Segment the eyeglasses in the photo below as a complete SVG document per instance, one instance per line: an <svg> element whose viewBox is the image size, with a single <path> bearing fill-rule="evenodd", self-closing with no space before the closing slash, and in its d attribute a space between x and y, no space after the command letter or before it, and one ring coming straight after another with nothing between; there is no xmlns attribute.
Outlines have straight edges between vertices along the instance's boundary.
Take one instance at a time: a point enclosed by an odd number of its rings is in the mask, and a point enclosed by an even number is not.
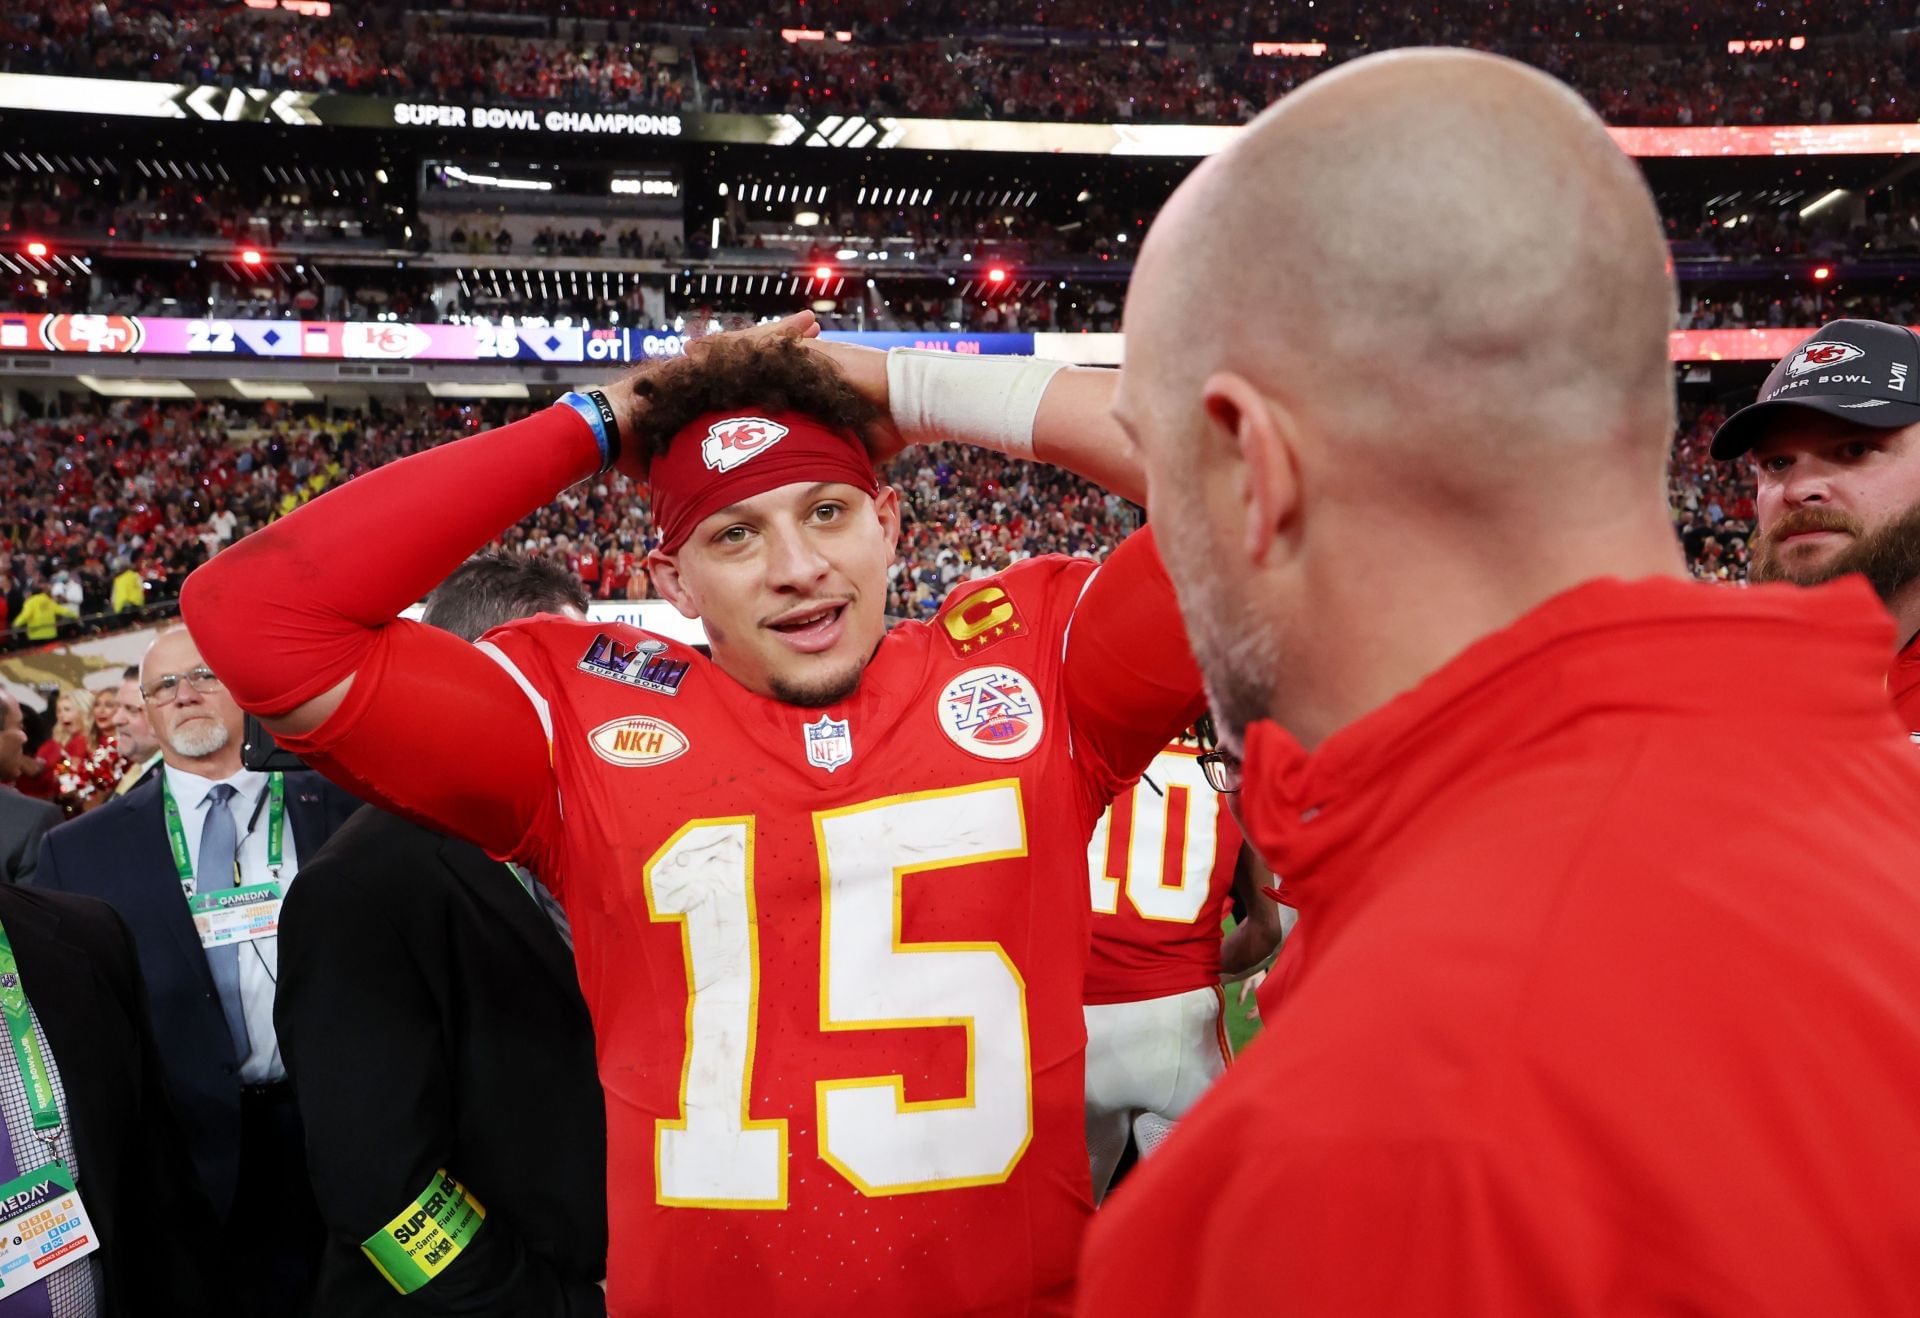
<svg viewBox="0 0 1920 1318"><path fill-rule="evenodd" d="M1242 766L1240 760L1231 753L1223 750L1214 750L1198 755L1197 761L1210 786L1219 794L1237 794L1242 788Z"/></svg>
<svg viewBox="0 0 1920 1318"><path fill-rule="evenodd" d="M176 700L180 685L184 680L196 693L205 694L223 689L223 684L210 668L203 665L182 674L170 674L162 677L151 686L142 688L147 703L160 706L171 704Z"/></svg>

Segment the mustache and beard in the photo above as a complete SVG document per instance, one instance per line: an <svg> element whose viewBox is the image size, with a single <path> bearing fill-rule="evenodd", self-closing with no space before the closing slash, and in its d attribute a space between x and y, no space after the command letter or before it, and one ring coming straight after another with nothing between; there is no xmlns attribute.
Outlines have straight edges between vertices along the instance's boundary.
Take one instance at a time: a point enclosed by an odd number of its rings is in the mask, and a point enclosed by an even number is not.
<svg viewBox="0 0 1920 1318"><path fill-rule="evenodd" d="M1753 556L1749 576L1753 582L1785 582L1805 586L1821 584L1855 572L1862 575L1884 602L1890 602L1894 595L1920 577L1920 503L1886 523L1870 530L1859 518L1832 509L1804 508L1789 513L1765 533L1756 533L1751 542ZM1848 534L1852 540L1838 551L1825 556L1807 555L1781 543L1787 536L1814 531L1833 531Z"/></svg>

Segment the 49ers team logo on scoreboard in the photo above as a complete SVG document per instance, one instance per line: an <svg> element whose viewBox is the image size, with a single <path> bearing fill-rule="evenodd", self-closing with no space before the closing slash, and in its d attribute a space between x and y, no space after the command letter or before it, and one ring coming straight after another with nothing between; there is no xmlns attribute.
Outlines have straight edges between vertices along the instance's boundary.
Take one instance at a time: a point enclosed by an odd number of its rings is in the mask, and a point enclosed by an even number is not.
<svg viewBox="0 0 1920 1318"><path fill-rule="evenodd" d="M1044 729L1044 714L1034 685L1025 675L1008 666L970 668L949 682L938 699L935 714L945 734L960 748L982 759L1005 761L1023 758L1039 746Z"/></svg>
<svg viewBox="0 0 1920 1318"><path fill-rule="evenodd" d="M57 314L44 317L38 329L42 343L48 351L79 353L131 353L139 351L145 340L145 329L138 318L122 315Z"/></svg>
<svg viewBox="0 0 1920 1318"><path fill-rule="evenodd" d="M690 747L690 740L675 726L660 719L644 716L628 716L607 722L594 729L588 736L589 744L597 756L610 763L624 767L644 767L666 763L684 754Z"/></svg>
<svg viewBox="0 0 1920 1318"><path fill-rule="evenodd" d="M774 445L789 432L787 427L763 418L739 416L713 424L702 442L702 458L707 469L722 472L729 471Z"/></svg>

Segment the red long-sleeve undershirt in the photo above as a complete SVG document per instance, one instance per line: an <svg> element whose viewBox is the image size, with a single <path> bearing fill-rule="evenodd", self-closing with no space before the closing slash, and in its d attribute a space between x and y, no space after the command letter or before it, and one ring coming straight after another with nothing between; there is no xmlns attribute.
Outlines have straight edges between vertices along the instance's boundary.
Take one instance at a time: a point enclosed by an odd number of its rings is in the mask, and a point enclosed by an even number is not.
<svg viewBox="0 0 1920 1318"><path fill-rule="evenodd" d="M432 589L468 556L599 467L598 447L586 422L571 409L554 407L518 422L393 462L358 478L233 545L189 576L181 596L182 613L203 655L244 709L269 717L282 715L334 687L360 669L383 628Z"/></svg>

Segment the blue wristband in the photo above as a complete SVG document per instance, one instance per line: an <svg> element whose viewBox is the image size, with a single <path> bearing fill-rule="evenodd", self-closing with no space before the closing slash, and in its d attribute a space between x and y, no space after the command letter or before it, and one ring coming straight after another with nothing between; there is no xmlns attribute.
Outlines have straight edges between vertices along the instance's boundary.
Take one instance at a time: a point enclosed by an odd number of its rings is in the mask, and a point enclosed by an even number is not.
<svg viewBox="0 0 1920 1318"><path fill-rule="evenodd" d="M571 407L586 420L593 432L600 454L602 472L611 466L619 455L619 436L617 419L605 396L598 391L587 393L569 391L558 398L557 403Z"/></svg>

